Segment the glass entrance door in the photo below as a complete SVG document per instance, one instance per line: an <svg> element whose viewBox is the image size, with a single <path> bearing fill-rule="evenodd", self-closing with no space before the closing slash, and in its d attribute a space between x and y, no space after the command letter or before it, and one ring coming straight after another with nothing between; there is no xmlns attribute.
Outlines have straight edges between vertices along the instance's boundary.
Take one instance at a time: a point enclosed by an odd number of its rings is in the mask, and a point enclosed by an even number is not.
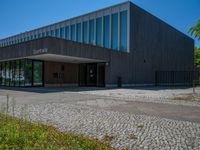
<svg viewBox="0 0 200 150"><path fill-rule="evenodd" d="M97 84L97 64L88 64L87 67L87 86L96 86Z"/></svg>
<svg viewBox="0 0 200 150"><path fill-rule="evenodd" d="M88 64L80 64L79 67L79 86L97 86L97 63L92 63Z"/></svg>

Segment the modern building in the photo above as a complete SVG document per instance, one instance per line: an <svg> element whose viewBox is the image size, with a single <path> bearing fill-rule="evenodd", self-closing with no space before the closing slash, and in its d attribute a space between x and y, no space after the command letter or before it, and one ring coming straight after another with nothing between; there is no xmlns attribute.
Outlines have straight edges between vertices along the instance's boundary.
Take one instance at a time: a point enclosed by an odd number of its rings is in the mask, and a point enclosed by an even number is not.
<svg viewBox="0 0 200 150"><path fill-rule="evenodd" d="M0 40L0 84L4 86L95 86L115 86L120 85L124 86L137 85L153 85L157 80L158 76L157 72L165 72L189 71L193 70L193 61L194 40L170 26L161 20L130 2L123 3L70 19L16 35ZM178 77L177 82L182 83L186 79Z"/></svg>

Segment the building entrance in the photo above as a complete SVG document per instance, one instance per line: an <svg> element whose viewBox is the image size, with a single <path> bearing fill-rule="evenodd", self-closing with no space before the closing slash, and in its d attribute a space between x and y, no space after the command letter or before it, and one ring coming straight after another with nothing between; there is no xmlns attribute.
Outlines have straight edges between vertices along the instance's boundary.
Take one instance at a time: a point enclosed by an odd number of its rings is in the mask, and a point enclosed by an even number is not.
<svg viewBox="0 0 200 150"><path fill-rule="evenodd" d="M95 63L90 63L88 64L80 64L79 67L79 86L105 86L105 65L102 63L99 64Z"/></svg>

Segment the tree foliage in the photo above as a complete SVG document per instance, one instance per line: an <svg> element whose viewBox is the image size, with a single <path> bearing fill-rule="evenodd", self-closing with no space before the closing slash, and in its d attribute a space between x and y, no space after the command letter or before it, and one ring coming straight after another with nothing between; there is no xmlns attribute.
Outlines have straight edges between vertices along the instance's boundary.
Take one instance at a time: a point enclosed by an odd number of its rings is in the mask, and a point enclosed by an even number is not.
<svg viewBox="0 0 200 150"><path fill-rule="evenodd" d="M200 48L195 47L195 68L199 70L200 70Z"/></svg>
<svg viewBox="0 0 200 150"><path fill-rule="evenodd" d="M191 34L193 36L199 40L200 40L200 19L196 22L195 26L189 28L189 31Z"/></svg>

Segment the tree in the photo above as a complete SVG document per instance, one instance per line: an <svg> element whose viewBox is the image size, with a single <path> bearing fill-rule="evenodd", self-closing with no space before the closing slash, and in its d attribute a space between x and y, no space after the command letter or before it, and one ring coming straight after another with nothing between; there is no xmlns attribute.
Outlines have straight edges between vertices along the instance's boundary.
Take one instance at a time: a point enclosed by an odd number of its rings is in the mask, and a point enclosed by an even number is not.
<svg viewBox="0 0 200 150"><path fill-rule="evenodd" d="M189 28L189 33L191 33L192 37L193 35L195 39L196 37L200 42L200 19L196 22L195 26ZM194 50L195 58L195 68L199 70L200 70L200 48L195 47L195 52Z"/></svg>
<svg viewBox="0 0 200 150"><path fill-rule="evenodd" d="M189 33L192 33L190 34L199 40L200 40L200 19L196 22L195 26L189 28Z"/></svg>
<svg viewBox="0 0 200 150"><path fill-rule="evenodd" d="M195 68L199 70L200 70L200 48L195 47L195 52L194 50L195 58Z"/></svg>

